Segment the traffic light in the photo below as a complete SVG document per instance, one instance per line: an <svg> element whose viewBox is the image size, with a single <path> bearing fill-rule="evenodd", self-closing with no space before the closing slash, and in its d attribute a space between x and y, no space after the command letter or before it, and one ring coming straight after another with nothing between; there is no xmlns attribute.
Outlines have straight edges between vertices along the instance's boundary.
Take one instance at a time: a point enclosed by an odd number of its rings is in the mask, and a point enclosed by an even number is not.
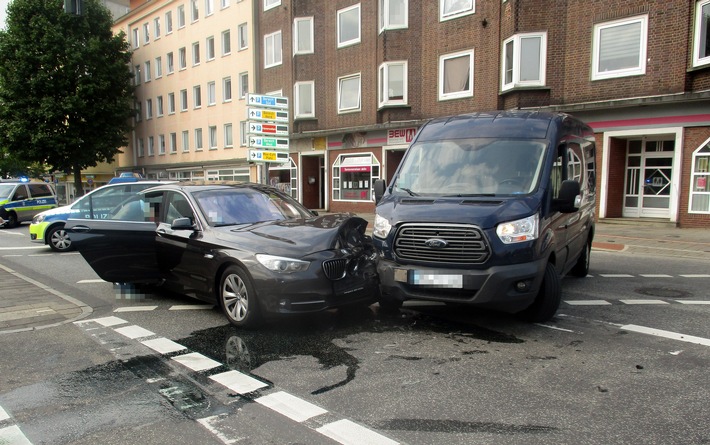
<svg viewBox="0 0 710 445"><path fill-rule="evenodd" d="M64 9L66 13L76 15L81 15L83 10L83 0L64 0Z"/></svg>

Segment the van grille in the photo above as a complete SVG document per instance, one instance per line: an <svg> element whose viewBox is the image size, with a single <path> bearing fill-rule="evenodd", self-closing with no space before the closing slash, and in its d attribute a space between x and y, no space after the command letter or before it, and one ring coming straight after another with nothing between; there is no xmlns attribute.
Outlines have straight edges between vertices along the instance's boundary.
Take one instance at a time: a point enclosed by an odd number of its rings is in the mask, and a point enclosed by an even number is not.
<svg viewBox="0 0 710 445"><path fill-rule="evenodd" d="M328 260L324 261L322 265L324 273L328 279L333 280L339 280L345 277L347 267L348 259L335 259L333 260Z"/></svg>
<svg viewBox="0 0 710 445"><path fill-rule="evenodd" d="M395 254L402 260L433 263L462 264L480 264L486 261L490 255L489 247L481 230L475 226L452 224L425 224L405 224L398 230L394 243Z"/></svg>

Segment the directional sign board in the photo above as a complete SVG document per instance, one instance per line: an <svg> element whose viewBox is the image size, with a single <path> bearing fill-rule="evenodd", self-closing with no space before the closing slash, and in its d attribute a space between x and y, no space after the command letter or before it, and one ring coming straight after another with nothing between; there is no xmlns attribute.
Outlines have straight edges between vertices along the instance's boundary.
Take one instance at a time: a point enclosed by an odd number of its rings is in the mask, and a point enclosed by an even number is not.
<svg viewBox="0 0 710 445"><path fill-rule="evenodd" d="M260 150L248 149L248 155L249 161L256 162L277 162L282 163L288 161L289 155L287 151L274 151Z"/></svg>
<svg viewBox="0 0 710 445"><path fill-rule="evenodd" d="M280 125L267 123L255 122L249 122L248 127L248 133L251 134L272 135L283 136L289 136L289 130L288 125L282 124Z"/></svg>
<svg viewBox="0 0 710 445"><path fill-rule="evenodd" d="M263 108L288 109L288 97L273 96L253 94L247 94L247 105L252 106Z"/></svg>
<svg viewBox="0 0 710 445"><path fill-rule="evenodd" d="M281 111L277 110L248 107L247 110L247 119L250 120L264 121L277 122L283 122L287 123L289 119L288 116L288 111Z"/></svg>
<svg viewBox="0 0 710 445"><path fill-rule="evenodd" d="M289 149L289 139L287 138L266 137L254 136L249 136L248 141L248 147L271 149Z"/></svg>

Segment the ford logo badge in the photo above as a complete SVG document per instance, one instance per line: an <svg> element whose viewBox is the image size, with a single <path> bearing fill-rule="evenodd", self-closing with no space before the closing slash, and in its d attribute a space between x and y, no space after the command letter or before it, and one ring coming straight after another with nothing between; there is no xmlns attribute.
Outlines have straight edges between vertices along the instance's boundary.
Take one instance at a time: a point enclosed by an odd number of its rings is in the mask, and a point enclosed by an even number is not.
<svg viewBox="0 0 710 445"><path fill-rule="evenodd" d="M448 246L448 242L447 241L442 239L433 238L425 241L424 244L428 247L436 249L440 249L444 248Z"/></svg>

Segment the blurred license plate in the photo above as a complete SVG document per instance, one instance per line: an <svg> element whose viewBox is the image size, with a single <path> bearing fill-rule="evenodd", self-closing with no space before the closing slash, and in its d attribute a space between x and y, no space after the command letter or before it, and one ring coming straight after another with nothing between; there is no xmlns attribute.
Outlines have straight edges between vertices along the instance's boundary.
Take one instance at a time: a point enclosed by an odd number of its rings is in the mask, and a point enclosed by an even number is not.
<svg viewBox="0 0 710 445"><path fill-rule="evenodd" d="M440 274L424 273L420 271L412 271L411 278L411 284L418 285L422 285L446 288L463 288L463 279L462 275L448 274Z"/></svg>

